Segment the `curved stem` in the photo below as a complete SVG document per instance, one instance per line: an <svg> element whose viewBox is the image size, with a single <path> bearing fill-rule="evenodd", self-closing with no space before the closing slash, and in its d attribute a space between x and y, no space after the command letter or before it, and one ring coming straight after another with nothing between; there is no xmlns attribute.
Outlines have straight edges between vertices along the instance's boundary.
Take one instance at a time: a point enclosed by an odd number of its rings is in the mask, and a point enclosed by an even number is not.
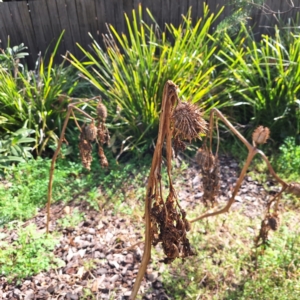
<svg viewBox="0 0 300 300"><path fill-rule="evenodd" d="M49 233L50 213L50 208L52 196L53 179L54 173L55 165L62 143L63 143L66 129L71 113L75 118L73 111L73 109L77 110L85 116L92 120L94 120L94 118L93 118L85 112L75 106L82 102L77 102L68 105L68 110L65 119L60 137L58 143L57 148L54 153L52 158L49 175L48 191L47 198L47 206L46 210L47 212L46 227L46 231L47 235ZM80 128L80 127L77 123L77 121L75 121L77 126Z"/></svg>

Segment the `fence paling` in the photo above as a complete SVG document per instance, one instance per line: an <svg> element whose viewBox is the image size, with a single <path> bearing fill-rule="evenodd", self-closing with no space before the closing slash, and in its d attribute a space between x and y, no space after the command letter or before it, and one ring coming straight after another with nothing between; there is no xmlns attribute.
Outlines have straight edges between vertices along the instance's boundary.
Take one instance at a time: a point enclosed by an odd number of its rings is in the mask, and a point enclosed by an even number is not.
<svg viewBox="0 0 300 300"><path fill-rule="evenodd" d="M8 46L8 35L10 42L10 46L18 45L24 43L29 49L30 56L28 60L29 67L33 67L39 51L44 55L47 49L49 55L61 32L65 29L65 34L56 57L56 63L61 62L61 56L68 50L80 59L82 54L76 45L76 41L85 48L92 42L88 35L89 31L98 43L103 46L102 35L106 33L106 23L112 24L118 32L126 32L124 13L125 11L131 19L131 9L137 9L140 2L143 7L144 15L144 21L148 23L152 21L144 11L149 8L160 27L164 28L166 23L171 23L178 26L181 21L181 15L185 15L190 7L192 7L192 17L194 22L203 16L203 1L196 0L110 0L29 0L20 2L14 1L0 3L0 47L4 49ZM290 1L282 1L264 0L265 7L259 6L254 9L251 24L255 24L260 33L266 33L276 22L276 14L280 15L283 21L295 18L296 13L300 11L300 0L295 0L292 7ZM226 8L220 17L219 22L231 14L235 8L228 0L209 0L205 2L215 14L225 4Z"/></svg>

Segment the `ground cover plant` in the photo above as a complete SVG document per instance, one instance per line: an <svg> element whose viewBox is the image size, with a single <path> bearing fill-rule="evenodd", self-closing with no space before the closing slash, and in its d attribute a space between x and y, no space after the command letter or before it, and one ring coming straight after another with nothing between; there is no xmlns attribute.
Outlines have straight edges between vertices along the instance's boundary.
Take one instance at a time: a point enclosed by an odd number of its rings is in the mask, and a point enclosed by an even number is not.
<svg viewBox="0 0 300 300"><path fill-rule="evenodd" d="M33 275L47 269L54 268L60 265L61 261L55 257L55 256L52 252L58 240L53 236L45 237L43 233L38 233L34 225L29 225L24 229L20 227L18 230L18 238L11 243L1 242L0 251L0 271L2 275L7 276L8 280L19 280Z"/></svg>

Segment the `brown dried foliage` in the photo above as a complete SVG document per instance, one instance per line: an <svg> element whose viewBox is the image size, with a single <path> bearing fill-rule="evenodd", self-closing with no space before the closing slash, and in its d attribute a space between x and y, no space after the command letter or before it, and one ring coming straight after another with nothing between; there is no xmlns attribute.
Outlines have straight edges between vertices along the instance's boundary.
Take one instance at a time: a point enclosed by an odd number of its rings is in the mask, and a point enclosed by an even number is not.
<svg viewBox="0 0 300 300"><path fill-rule="evenodd" d="M191 248L188 238L187 239L186 234L190 229L190 225L186 218L186 212L177 205L177 200L174 194L174 191L170 191L170 192L165 203L163 202L161 198L157 199L153 206L151 210L151 233L152 245L155 246L161 241L164 252L166 256L163 261L165 263L171 263L175 259L179 257L183 258L188 256L195 255Z"/></svg>
<svg viewBox="0 0 300 300"><path fill-rule="evenodd" d="M101 167L108 167L108 162L103 149L103 145L108 143L110 139L110 136L108 130L105 125L105 123L107 116L107 110L103 103L102 104L101 99L98 103L97 108L97 132L98 150L98 154L100 162Z"/></svg>
<svg viewBox="0 0 300 300"><path fill-rule="evenodd" d="M84 126L83 131L84 129L85 138L89 141L95 141L95 140L97 136L97 128L94 123L94 121L93 121L88 125Z"/></svg>
<svg viewBox="0 0 300 300"><path fill-rule="evenodd" d="M278 229L280 222L280 220L278 212L274 212L271 214L272 213L267 213L265 217L262 221L261 223L261 227L259 233L259 235L255 238L254 242L256 247L263 246L267 245L268 241L268 235L270 230L276 231Z"/></svg>
<svg viewBox="0 0 300 300"><path fill-rule="evenodd" d="M200 134L206 132L206 123L197 107L189 103L183 103L179 100L177 92L177 86L171 81L167 81L164 87L160 119L158 137L153 158L147 186L145 209L145 220L146 224L145 245L142 261L130 299L135 299L138 290L142 279L151 256L151 245L162 244L163 251L166 256L163 261L170 264L174 259L187 257L194 254L186 234L190 229L190 224L186 218L186 212L181 208L171 179L172 139L176 155L179 150L185 150L184 139L191 140L196 138L200 138ZM164 202L161 179L162 155L164 144L166 152L166 165L169 182L169 195Z"/></svg>
<svg viewBox="0 0 300 300"><path fill-rule="evenodd" d="M80 135L79 148L80 155L83 167L89 170L90 170L90 168L92 160L92 148L93 148L91 143L90 140L87 139L85 127L87 126L83 125L82 130Z"/></svg>
<svg viewBox="0 0 300 300"><path fill-rule="evenodd" d="M232 194L225 207L216 211L207 211L202 215L190 221L186 220L186 212L181 208L172 184L171 174L172 140L176 155L186 147L183 139L190 141L208 132L207 125L198 108L189 102L184 103L179 100L177 93L177 87L172 81L167 81L164 88L158 137L152 162L147 188L145 206L145 220L146 228L144 253L140 267L130 299L135 299L142 279L144 275L151 256L151 246L161 243L166 256L162 262L171 263L174 259L187 257L194 254L186 234L191 229L191 223L206 218L228 212L233 203L251 162L258 153L265 162L271 174L282 187L281 191L268 202L266 215L262 221L259 234L254 241L256 246L265 245L268 240L268 234L270 230L277 230L280 222L278 208L281 194L285 191L300 197L300 183L288 184L275 173L269 161L263 152L257 148L257 145L265 143L269 137L270 130L260 125L253 133L253 144L252 146L216 108L212 109L210 114L209 131L210 142L208 149L206 139L203 148L198 150L196 158L201 170L204 191L203 202L207 205L215 205L218 194L220 180L218 158L218 147L215 155L212 154L212 135L214 123L214 115L217 115L248 149L248 156L235 185ZM166 164L169 183L169 194L165 202L163 198L161 179L162 157L162 151L164 144L166 148ZM271 205L275 206L272 213L270 211Z"/></svg>
<svg viewBox="0 0 300 300"><path fill-rule="evenodd" d="M220 183L220 171L218 159L217 155L215 156L210 152L206 146L202 147L204 148L198 150L196 155L196 159L200 167L200 171L202 176L203 192L202 202L207 206L211 206L212 208L216 204L219 191Z"/></svg>

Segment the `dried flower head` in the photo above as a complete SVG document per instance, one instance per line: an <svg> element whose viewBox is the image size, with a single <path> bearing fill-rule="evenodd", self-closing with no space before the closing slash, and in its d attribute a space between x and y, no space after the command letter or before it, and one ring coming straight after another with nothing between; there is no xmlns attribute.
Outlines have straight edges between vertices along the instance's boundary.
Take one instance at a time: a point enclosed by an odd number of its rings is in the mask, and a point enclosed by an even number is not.
<svg viewBox="0 0 300 300"><path fill-rule="evenodd" d="M279 217L277 213L274 213L274 214L267 217L269 227L273 230L276 231L278 229L280 222L280 221Z"/></svg>
<svg viewBox="0 0 300 300"><path fill-rule="evenodd" d="M98 141L99 141L101 145L107 144L109 142L110 138L109 132L108 131L104 123L100 122L99 122L97 126L97 133Z"/></svg>
<svg viewBox="0 0 300 300"><path fill-rule="evenodd" d="M83 130L80 136L79 149L80 154L83 167L89 170L90 170L90 168L92 160L92 146L90 142L86 138L85 140L85 135L84 130Z"/></svg>
<svg viewBox="0 0 300 300"><path fill-rule="evenodd" d="M97 135L97 128L94 123L94 121L88 125L87 124L84 128L85 132L85 136L87 140L92 141L94 141L96 139Z"/></svg>
<svg viewBox="0 0 300 300"><path fill-rule="evenodd" d="M191 140L196 138L200 138L200 134L205 134L207 131L207 122L203 118L199 108L195 105L189 102L183 102L179 101L179 102L173 113L172 118L174 129L174 137L179 136L183 139Z"/></svg>
<svg viewBox="0 0 300 300"><path fill-rule="evenodd" d="M103 104L101 100L100 100L97 105L97 114L99 118L102 122L105 122L107 117L107 109L105 105Z"/></svg>
<svg viewBox="0 0 300 300"><path fill-rule="evenodd" d="M99 146L98 151L98 153L100 161L101 166L105 168L109 166L107 165L109 165L103 149L101 146Z"/></svg>
<svg viewBox="0 0 300 300"><path fill-rule="evenodd" d="M252 139L255 145L262 144L266 143L266 142L270 135L270 131L268 127L258 126L260 127L256 128L252 135Z"/></svg>

